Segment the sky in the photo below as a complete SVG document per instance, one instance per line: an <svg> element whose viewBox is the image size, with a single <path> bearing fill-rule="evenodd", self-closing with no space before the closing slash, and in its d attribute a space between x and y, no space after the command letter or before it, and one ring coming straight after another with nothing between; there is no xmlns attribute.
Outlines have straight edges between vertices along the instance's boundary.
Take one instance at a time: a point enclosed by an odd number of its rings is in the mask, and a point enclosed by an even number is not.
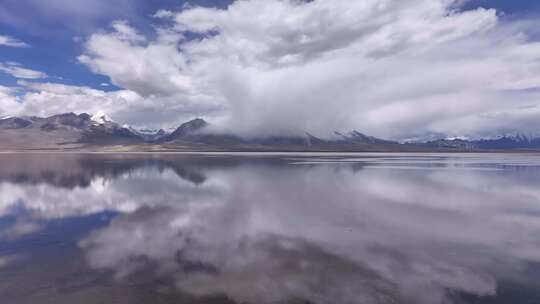
<svg viewBox="0 0 540 304"><path fill-rule="evenodd" d="M141 128L172 128L189 119L201 117L211 122L214 131L229 132L247 136L310 134L330 137L334 131L346 132L354 129L371 135L400 140L452 137L476 138L518 133L540 135L540 2L525 0L301 0L115 0L113 4L108 0L1 0L0 5L0 117L20 115L44 116L67 112L106 115L117 122Z"/></svg>

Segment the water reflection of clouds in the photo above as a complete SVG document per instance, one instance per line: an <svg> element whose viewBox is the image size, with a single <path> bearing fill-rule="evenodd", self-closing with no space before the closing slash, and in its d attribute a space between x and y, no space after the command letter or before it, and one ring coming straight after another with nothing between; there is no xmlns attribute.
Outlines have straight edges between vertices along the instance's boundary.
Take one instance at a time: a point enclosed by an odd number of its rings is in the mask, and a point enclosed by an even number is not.
<svg viewBox="0 0 540 304"><path fill-rule="evenodd" d="M197 205L194 209L170 207L155 219L130 221L130 216L123 217L84 241L82 246L88 249L90 261L97 267L116 269L125 273L133 256L143 256L155 261L165 261L166 269L176 269L170 265L180 266L178 258L202 265L210 265L218 270L218 274L184 274L177 282L185 290L197 290L194 286L205 286L206 292L238 293L238 290L260 290L260 281L281 282L287 281L284 276L260 278L262 272L268 277L266 265L278 265L267 252L254 250L257 244L273 247L268 242L274 236L306 243L329 256L350 262L362 269L373 271L394 289L383 293L399 299L410 298L411 302L432 303L445 298L447 289L482 295L495 294L497 276L527 260L540 257L534 235L516 237L522 230L537 231L537 226L508 221L508 204L529 209L534 206L529 197L520 197L519 193L506 192L501 198L501 191L476 190L440 180L437 172L400 175L395 172L337 170L331 166L294 170L287 168L238 170L227 174L225 178L232 187L231 196L221 204ZM136 242L126 250L113 246L132 231L148 234L146 238L160 243L152 246L136 246L147 242ZM304 290L312 283L313 274L308 271L298 273L291 269L289 273L297 288ZM483 179L488 186L494 178L477 171L458 171L450 180ZM347 284L341 284L342 290L328 291L328 296L334 294L346 294ZM360 294L376 294L377 288L364 290ZM237 295L236 300L248 300L250 296ZM245 274L245 281L239 282L238 273ZM274 302L276 294L271 294L267 301ZM327 261L330 270L336 261ZM106 239L118 234L117 240ZM511 176L506 178L506 185L512 180ZM362 303L376 302L373 298ZM325 261L318 261L317 265L324 265ZM246 273L251 265L253 273ZM349 282L344 276L342 282ZM282 287L274 290L288 290Z"/></svg>
<svg viewBox="0 0 540 304"><path fill-rule="evenodd" d="M0 255L0 270L10 267L24 259L24 257L19 255L13 254L3 254L5 255Z"/></svg>
<svg viewBox="0 0 540 304"><path fill-rule="evenodd" d="M1 183L2 203L0 210L9 210L9 201L23 200L26 208L46 218L72 216L111 210L123 213L104 228L95 231L79 243L92 268L114 270L119 280L151 265L158 276L172 278L179 289L195 295L225 294L237 302L273 303L300 298L316 303L447 303L455 291L481 295L495 295L498 280L522 276L529 262L540 262L540 219L533 215L540 214L538 183L540 175L535 169L493 171L456 169L410 170L376 169L329 164L302 166L260 163L229 167L207 166L196 172L205 179L197 184L181 178L177 170L163 168L156 170L155 164L108 179L94 178L88 187L71 189L59 188L47 185Z"/></svg>
<svg viewBox="0 0 540 304"><path fill-rule="evenodd" d="M42 230L43 226L39 223L30 218L22 216L16 218L12 224L5 228L0 231L0 240L11 240L19 238L28 235L33 234Z"/></svg>
<svg viewBox="0 0 540 304"><path fill-rule="evenodd" d="M6 214L22 201L25 208L34 213L46 218L58 218L93 214L105 211L115 211L123 213L133 212L142 206L148 206L181 203L195 199L215 199L217 192L222 192L221 185L210 181L202 187L180 178L170 170L161 171L153 170L142 170L119 176L115 179L109 180L96 176L86 187L77 187L73 189L60 188L47 184L28 185L24 184L0 183L0 190L1 195L0 204L0 214Z"/></svg>

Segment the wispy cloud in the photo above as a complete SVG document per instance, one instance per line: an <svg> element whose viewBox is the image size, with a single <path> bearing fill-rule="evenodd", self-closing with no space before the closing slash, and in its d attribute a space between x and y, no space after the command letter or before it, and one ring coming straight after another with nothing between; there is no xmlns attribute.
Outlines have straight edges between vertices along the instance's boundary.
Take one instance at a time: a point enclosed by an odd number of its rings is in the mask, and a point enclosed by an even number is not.
<svg viewBox="0 0 540 304"><path fill-rule="evenodd" d="M23 79L41 79L49 77L46 73L22 67L19 63L13 62L0 62L0 71L8 74L16 78Z"/></svg>
<svg viewBox="0 0 540 304"><path fill-rule="evenodd" d="M0 46L4 46L13 47L22 48L31 47L26 43L9 36L4 35L0 35Z"/></svg>

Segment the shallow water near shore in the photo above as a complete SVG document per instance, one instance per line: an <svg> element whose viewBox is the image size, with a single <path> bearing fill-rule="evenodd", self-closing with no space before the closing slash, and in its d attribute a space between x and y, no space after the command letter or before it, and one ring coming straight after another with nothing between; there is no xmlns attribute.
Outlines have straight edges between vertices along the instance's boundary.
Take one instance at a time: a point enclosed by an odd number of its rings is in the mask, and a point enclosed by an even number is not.
<svg viewBox="0 0 540 304"><path fill-rule="evenodd" d="M126 303L369 303L540 303L540 154L234 154L0 154L0 303Z"/></svg>

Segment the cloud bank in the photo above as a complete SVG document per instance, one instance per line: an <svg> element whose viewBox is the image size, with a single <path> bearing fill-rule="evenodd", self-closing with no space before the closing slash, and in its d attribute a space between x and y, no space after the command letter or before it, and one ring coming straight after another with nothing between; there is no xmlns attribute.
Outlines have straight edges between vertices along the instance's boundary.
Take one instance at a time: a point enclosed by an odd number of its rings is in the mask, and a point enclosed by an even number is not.
<svg viewBox="0 0 540 304"><path fill-rule="evenodd" d="M247 135L301 134L306 131L321 136L337 131L356 129L373 135L395 139L405 139L435 135L477 137L513 132L540 133L540 44L533 39L539 22L533 19L507 20L492 8L462 10L458 0L386 0L348 1L245 0L235 2L225 9L188 6L178 12L161 10L155 13L155 36L146 37L125 21L114 22L111 30L90 35L84 44L85 52L77 59L97 74L108 76L113 84L123 89L120 93L103 93L106 97L83 96L86 100L80 111L97 109L118 120L135 125L171 125L193 116L209 117L221 130ZM29 102L52 92L42 91L24 97L21 103ZM114 96L119 95L137 96L137 102Z"/></svg>

